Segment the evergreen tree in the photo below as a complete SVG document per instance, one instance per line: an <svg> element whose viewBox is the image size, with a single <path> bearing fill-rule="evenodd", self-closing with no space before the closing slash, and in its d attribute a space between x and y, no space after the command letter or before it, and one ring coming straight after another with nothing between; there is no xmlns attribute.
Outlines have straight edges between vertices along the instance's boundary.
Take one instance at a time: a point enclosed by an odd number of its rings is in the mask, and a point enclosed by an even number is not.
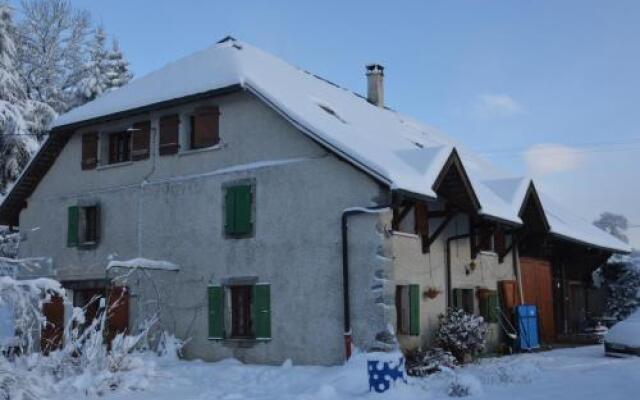
<svg viewBox="0 0 640 400"><path fill-rule="evenodd" d="M613 256L601 269L602 280L606 291L606 311L609 316L614 317L619 320L623 320L640 306L640 259L630 256Z"/></svg>
<svg viewBox="0 0 640 400"><path fill-rule="evenodd" d="M98 27L95 32L93 40L90 46L89 55L89 60L86 65L84 71L84 75L78 86L78 94L83 103L93 100L107 91L110 87L109 75L110 71L109 53L106 49L105 45L106 39L106 35L102 27Z"/></svg>
<svg viewBox="0 0 640 400"><path fill-rule="evenodd" d="M109 65L109 69L107 73L108 83L109 89L115 89L125 85L131 80L133 76L129 69L129 62L125 59L123 54L119 47L117 40L114 39L112 43L112 48L108 55Z"/></svg>
<svg viewBox="0 0 640 400"><path fill-rule="evenodd" d="M25 92L21 83L15 63L16 55L15 39L16 29L12 19L12 10L7 4L0 4L0 158L0 193L4 194L10 182L15 180L35 149L33 140L28 134L27 124L24 118L26 102Z"/></svg>

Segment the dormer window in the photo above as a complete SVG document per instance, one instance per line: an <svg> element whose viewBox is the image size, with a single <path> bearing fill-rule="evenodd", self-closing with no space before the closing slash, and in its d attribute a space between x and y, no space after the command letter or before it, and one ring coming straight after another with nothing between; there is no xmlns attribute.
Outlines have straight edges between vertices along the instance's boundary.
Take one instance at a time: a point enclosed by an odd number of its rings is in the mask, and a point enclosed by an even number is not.
<svg viewBox="0 0 640 400"><path fill-rule="evenodd" d="M111 164L120 163L130 161L131 157L130 144L131 146L131 135L129 131L123 131L109 134L109 146L108 163Z"/></svg>

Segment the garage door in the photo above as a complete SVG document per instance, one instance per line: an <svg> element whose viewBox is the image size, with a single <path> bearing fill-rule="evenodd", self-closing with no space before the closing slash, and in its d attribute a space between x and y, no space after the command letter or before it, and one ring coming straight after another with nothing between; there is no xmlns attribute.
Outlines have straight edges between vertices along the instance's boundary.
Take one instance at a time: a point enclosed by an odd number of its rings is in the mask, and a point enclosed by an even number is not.
<svg viewBox="0 0 640 400"><path fill-rule="evenodd" d="M521 257L520 260L521 267L524 299L525 304L534 304L538 307L540 326L540 335L543 342L549 343L555 341L555 329L553 303L552 280L552 272L551 265L548 261L541 259L526 257Z"/></svg>

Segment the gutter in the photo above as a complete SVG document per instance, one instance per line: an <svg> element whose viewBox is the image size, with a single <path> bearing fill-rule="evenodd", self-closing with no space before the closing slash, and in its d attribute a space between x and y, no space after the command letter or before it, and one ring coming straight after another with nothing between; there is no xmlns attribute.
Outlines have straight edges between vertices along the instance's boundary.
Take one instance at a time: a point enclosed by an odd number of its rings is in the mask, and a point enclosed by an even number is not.
<svg viewBox="0 0 640 400"><path fill-rule="evenodd" d="M343 296L343 305L345 357L348 361L352 354L352 342L350 294L349 269L348 234L348 220L350 216L365 214L378 214L389 210L390 206L386 205L385 206L365 207L354 207L343 210L341 218L342 257Z"/></svg>

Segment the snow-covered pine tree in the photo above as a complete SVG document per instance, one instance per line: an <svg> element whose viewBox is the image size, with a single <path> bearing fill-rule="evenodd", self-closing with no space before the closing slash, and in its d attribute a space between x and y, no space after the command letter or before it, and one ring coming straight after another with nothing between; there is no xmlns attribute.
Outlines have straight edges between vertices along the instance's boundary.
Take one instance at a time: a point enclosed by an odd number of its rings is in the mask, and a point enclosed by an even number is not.
<svg viewBox="0 0 640 400"><path fill-rule="evenodd" d="M608 315L617 319L622 320L640 307L640 258L629 256L613 256L601 269L601 279L606 291L606 311Z"/></svg>
<svg viewBox="0 0 640 400"><path fill-rule="evenodd" d="M129 63L125 58L119 46L118 42L114 39L112 43L112 47L108 55L109 65L109 69L107 73L109 89L115 89L125 85L131 80L133 76L129 69Z"/></svg>
<svg viewBox="0 0 640 400"><path fill-rule="evenodd" d="M93 100L107 91L110 87L109 74L110 68L109 53L105 46L106 38L106 33L102 27L97 27L93 39L90 45L89 54L89 59L84 69L83 77L77 86L78 94L82 102L87 102Z"/></svg>
<svg viewBox="0 0 640 400"><path fill-rule="evenodd" d="M14 181L28 162L31 156L37 149L38 143L29 133L29 126L24 117L27 112L27 106L26 95L16 67L16 48L15 44L16 28L12 19L12 9L3 2L0 6L0 194L5 194L10 183Z"/></svg>
<svg viewBox="0 0 640 400"><path fill-rule="evenodd" d="M82 103L76 97L78 83L83 76L87 55L86 47L90 25L89 15L86 11L74 9L68 0L24 0L20 3L22 17L18 26L19 30L17 52L18 67L26 90L28 99L45 103L60 114Z"/></svg>

